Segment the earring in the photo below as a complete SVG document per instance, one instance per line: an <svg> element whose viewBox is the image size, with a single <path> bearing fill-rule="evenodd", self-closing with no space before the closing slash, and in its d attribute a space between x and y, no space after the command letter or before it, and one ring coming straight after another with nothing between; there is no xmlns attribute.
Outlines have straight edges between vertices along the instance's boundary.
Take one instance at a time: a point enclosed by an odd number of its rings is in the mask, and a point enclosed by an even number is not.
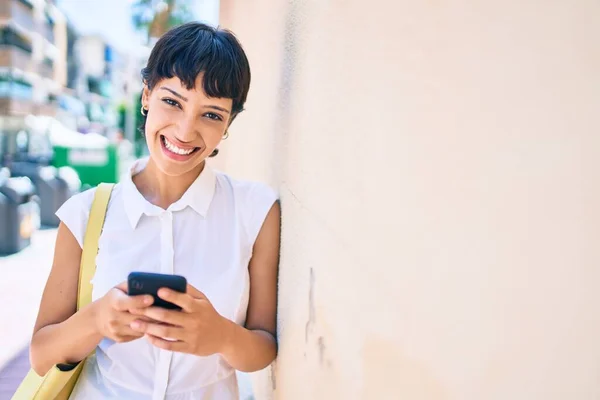
<svg viewBox="0 0 600 400"><path fill-rule="evenodd" d="M223 136L223 140L225 140L229 137L229 133L227 129L225 133Z"/></svg>
<svg viewBox="0 0 600 400"><path fill-rule="evenodd" d="M141 107L141 110L140 111L143 116L146 117L148 113L148 110L144 108L143 104Z"/></svg>

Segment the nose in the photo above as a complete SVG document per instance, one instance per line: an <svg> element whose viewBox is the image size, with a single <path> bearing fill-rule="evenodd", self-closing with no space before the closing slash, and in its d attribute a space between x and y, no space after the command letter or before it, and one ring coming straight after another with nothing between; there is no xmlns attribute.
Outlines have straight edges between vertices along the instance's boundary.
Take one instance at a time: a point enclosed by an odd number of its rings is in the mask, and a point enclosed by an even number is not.
<svg viewBox="0 0 600 400"><path fill-rule="evenodd" d="M178 130L175 136L180 141L184 144L186 144L194 141L199 135L198 130L197 132L195 121L191 118L183 118L178 125Z"/></svg>

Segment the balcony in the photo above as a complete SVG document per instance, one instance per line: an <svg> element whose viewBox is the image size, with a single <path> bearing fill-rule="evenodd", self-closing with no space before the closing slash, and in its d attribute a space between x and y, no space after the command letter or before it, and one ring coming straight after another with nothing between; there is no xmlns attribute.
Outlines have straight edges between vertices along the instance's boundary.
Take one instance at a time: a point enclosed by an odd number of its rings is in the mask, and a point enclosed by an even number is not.
<svg viewBox="0 0 600 400"><path fill-rule="evenodd" d="M53 79L54 77L54 70L53 63L50 59L45 59L44 62L40 63L38 66L37 70L40 76L45 77L43 78Z"/></svg>
<svg viewBox="0 0 600 400"><path fill-rule="evenodd" d="M24 29L30 31L34 30L36 25L33 14L33 7L31 3L25 0L0 0L0 21L7 21L12 20Z"/></svg>
<svg viewBox="0 0 600 400"><path fill-rule="evenodd" d="M25 116L29 114L51 116L56 116L59 108L57 101L49 101L45 103L37 103L31 100L0 96L0 118L4 116Z"/></svg>
<svg viewBox="0 0 600 400"><path fill-rule="evenodd" d="M53 44L55 40L54 35L54 25L49 23L45 21L45 23L41 26L40 30L40 34L49 42Z"/></svg>
<svg viewBox="0 0 600 400"><path fill-rule="evenodd" d="M54 30L55 22L51 14L47 9L45 12L45 17L42 26L41 31L41 35L45 38L51 43L55 43Z"/></svg>
<svg viewBox="0 0 600 400"><path fill-rule="evenodd" d="M33 67L33 63L31 58L31 54L20 48L15 46L8 45L4 45L0 44L0 67L10 67L17 68L23 71L28 72L34 72Z"/></svg>
<svg viewBox="0 0 600 400"><path fill-rule="evenodd" d="M36 33L43 37L48 43L53 44L55 40L54 31L55 22L50 12L46 8L43 19L37 20L34 16L33 3L27 0L0 0L0 25L4 26L8 25L17 30L23 37L31 38L31 33Z"/></svg>
<svg viewBox="0 0 600 400"><path fill-rule="evenodd" d="M0 27L0 45L7 45L17 47L22 50L30 54L32 53L32 43L30 38L28 38L21 32L13 26L6 26Z"/></svg>
<svg viewBox="0 0 600 400"><path fill-rule="evenodd" d="M14 115L12 116L20 115L22 116L30 114L34 111L34 104L30 101L22 100L11 98L0 98L0 116L5 115Z"/></svg>
<svg viewBox="0 0 600 400"><path fill-rule="evenodd" d="M53 101L53 102L34 104L33 109L34 114L38 115L51 116L57 116L58 106L57 102Z"/></svg>

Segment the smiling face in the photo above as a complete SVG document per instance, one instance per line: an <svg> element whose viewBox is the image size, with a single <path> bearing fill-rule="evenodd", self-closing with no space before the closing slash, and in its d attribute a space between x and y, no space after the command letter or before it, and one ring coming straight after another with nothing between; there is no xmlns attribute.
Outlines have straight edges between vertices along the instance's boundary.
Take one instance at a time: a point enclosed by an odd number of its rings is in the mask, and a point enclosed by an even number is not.
<svg viewBox="0 0 600 400"><path fill-rule="evenodd" d="M145 86L142 99L143 106L148 112L145 125L145 135L151 158L158 168L168 176L179 176L197 169L219 144L223 137L231 121L232 107L232 99L226 98L213 98L208 96L203 89L203 72L197 76L194 88L188 89L177 76L161 80L150 90Z"/></svg>

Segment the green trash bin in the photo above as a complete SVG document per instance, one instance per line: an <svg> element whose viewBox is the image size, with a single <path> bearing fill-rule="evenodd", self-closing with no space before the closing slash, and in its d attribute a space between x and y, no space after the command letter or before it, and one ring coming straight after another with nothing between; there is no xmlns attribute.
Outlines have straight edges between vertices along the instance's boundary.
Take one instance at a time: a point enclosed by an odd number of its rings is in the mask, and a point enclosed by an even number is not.
<svg viewBox="0 0 600 400"><path fill-rule="evenodd" d="M121 164L124 157L120 153L117 144L110 141L102 135L92 132L83 134L71 129L53 117L35 116L28 116L28 125L32 131L47 136L52 148L53 157L51 165L58 168L65 167L70 167L76 171L79 176L82 188L94 187L103 182L114 183L118 181L122 168Z"/></svg>
<svg viewBox="0 0 600 400"><path fill-rule="evenodd" d="M82 185L94 187L100 183L104 182L109 183L117 183L120 171L117 150L115 145L110 143L109 143L82 146L72 145L53 145L54 152L53 165L56 167L68 166L74 169L78 174Z"/></svg>

